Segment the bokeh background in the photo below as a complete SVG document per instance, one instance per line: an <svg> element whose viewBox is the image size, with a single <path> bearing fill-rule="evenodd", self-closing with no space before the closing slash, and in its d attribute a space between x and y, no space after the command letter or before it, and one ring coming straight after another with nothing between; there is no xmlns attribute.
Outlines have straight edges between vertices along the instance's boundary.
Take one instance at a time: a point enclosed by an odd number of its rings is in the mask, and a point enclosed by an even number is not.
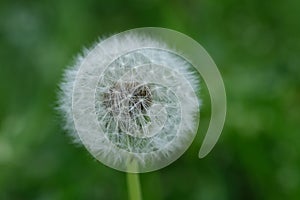
<svg viewBox="0 0 300 200"><path fill-rule="evenodd" d="M300 109L300 1L294 0L279 1L245 0L199 0L172 1L146 0L103 1L91 0L80 1L70 0L38 0L16 1L0 0L0 200L38 200L101 199L108 200L127 199L126 174L109 168L94 160L83 147L75 147L61 128L61 120L54 110L58 87L63 71L72 61L83 46L90 47L99 36L105 36L136 27L155 26L170 28L187 34L202 44L214 59L223 76L228 96L228 114L223 134L214 150L204 159L199 160L197 154L206 130L210 114L209 97L204 85L202 94L204 101L200 130L193 144L181 158L169 166L159 171L140 175L144 200L186 199L199 200L233 200L248 199L279 200L283 199L294 200L300 199L300 133L299 129Z"/></svg>

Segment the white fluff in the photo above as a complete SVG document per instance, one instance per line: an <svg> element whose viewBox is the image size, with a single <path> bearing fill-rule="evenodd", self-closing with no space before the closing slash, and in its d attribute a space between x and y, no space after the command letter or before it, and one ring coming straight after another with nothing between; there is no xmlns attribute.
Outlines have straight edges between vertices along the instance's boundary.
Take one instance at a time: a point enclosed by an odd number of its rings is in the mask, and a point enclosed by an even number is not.
<svg viewBox="0 0 300 200"><path fill-rule="evenodd" d="M133 172L147 172L163 167L176 159L185 151L192 141L196 133L198 125L200 101L195 93L199 88L199 77L195 74L191 65L184 58L161 42L142 35L124 34L114 36L99 42L92 48L84 51L83 55L78 57L75 65L66 69L63 80L60 86L61 90L59 104L59 108L65 117L65 127L76 142L84 145L94 157L105 164L118 170ZM134 160L138 167L130 169L129 164Z"/></svg>

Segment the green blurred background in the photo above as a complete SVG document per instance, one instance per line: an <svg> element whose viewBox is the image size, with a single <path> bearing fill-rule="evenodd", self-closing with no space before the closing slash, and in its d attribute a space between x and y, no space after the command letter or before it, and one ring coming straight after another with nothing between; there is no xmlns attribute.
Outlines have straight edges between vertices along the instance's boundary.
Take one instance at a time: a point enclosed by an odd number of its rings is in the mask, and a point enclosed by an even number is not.
<svg viewBox="0 0 300 200"><path fill-rule="evenodd" d="M125 174L109 168L94 160L84 148L74 146L61 128L61 121L54 109L58 87L64 69L84 46L89 47L100 36L105 36L136 27L155 26L170 28L187 34L203 45L213 58L221 71L226 87L228 99L228 114L224 131L216 147L206 158L199 160L197 154L206 130L210 113L208 92L204 89L202 94L204 101L201 126L196 139L187 152L178 160L169 166L159 171L141 175L144 200L187 199L200 200L271 199L300 199L300 133L299 129L300 107L300 1L294 0L279 1L243 0L203 0L167 1L149 0L105 1L87 0L83 1L67 0L6 1L0 0L0 200L26 200L105 199L103 200L127 199L127 194Z"/></svg>

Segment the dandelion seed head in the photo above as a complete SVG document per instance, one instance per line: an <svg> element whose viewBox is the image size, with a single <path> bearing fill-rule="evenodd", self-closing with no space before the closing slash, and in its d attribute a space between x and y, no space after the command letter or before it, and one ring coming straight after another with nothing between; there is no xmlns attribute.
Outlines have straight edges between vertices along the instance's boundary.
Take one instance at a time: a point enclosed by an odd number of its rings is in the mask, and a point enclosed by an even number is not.
<svg viewBox="0 0 300 200"><path fill-rule="evenodd" d="M199 76L195 73L191 64L175 50L170 48L162 42L142 35L124 34L99 41L94 47L85 51L82 56L78 57L76 63L66 70L61 86L61 91L59 103L59 108L65 116L65 127L73 138L76 143L83 144L94 157L103 163L118 170L134 172L144 172L156 170L167 165L175 160L185 151L192 141L197 131L199 120L199 110L201 102L195 91L199 91ZM128 163L134 159L138 166L135 170L128 169Z"/></svg>

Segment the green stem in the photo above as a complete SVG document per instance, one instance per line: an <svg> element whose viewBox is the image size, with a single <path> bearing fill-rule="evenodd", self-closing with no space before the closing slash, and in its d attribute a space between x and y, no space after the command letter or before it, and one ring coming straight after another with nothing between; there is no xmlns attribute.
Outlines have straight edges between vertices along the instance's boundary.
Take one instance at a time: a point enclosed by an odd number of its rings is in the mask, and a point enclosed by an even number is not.
<svg viewBox="0 0 300 200"><path fill-rule="evenodd" d="M141 188L140 184L139 175L138 173L127 173L127 182L129 194L129 200L142 200Z"/></svg>

